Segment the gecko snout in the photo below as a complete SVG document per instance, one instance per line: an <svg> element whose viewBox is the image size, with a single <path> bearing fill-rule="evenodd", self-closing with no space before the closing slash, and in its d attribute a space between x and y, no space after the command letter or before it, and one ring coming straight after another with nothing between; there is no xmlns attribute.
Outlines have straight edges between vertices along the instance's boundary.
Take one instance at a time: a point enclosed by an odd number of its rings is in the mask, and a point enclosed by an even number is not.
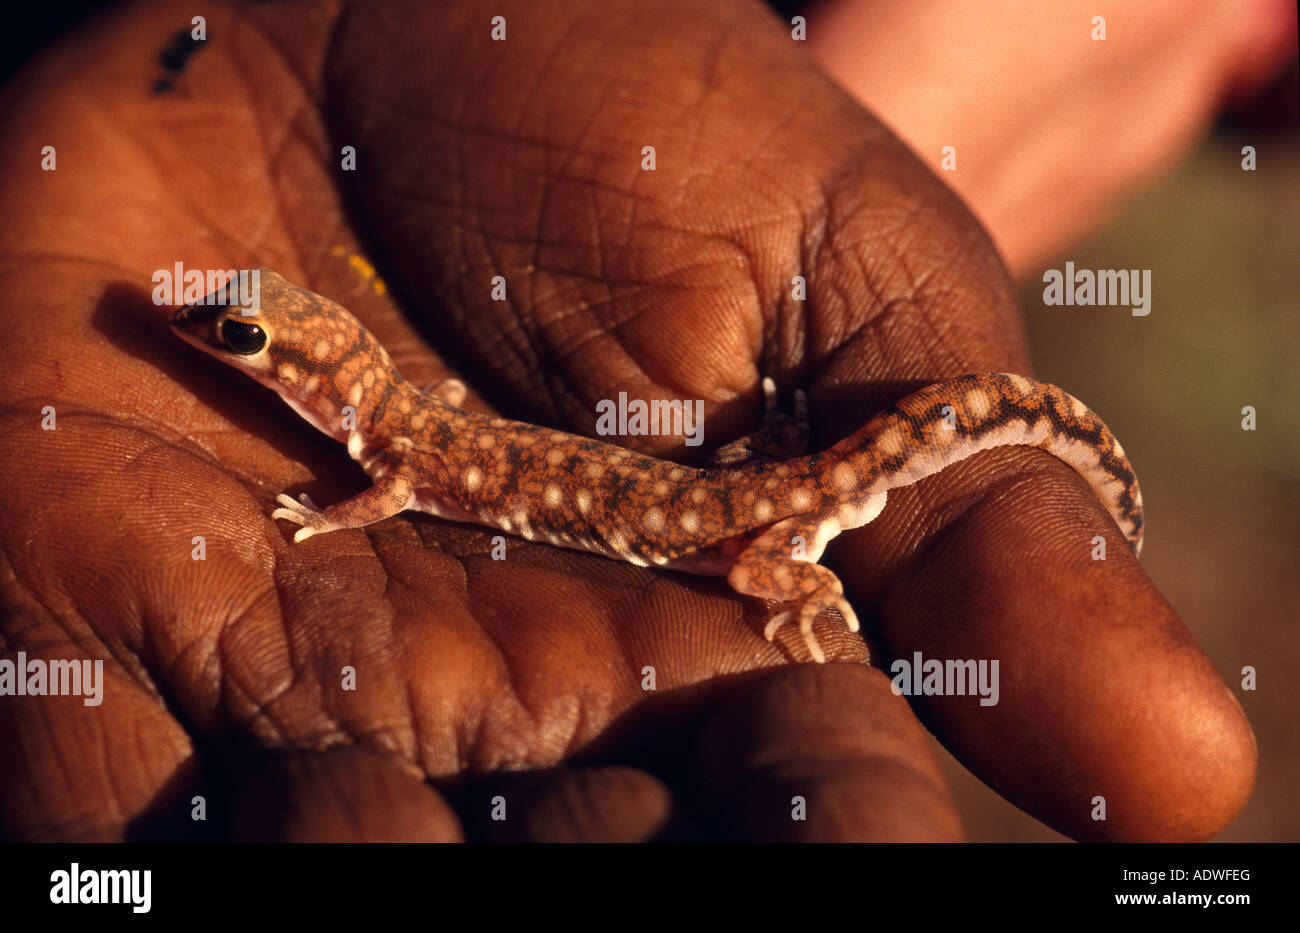
<svg viewBox="0 0 1300 933"><path fill-rule="evenodd" d="M208 303L213 296L206 296L202 301L186 305L175 311L170 322L172 329L181 337L203 349L225 355L233 354L242 357L256 356L267 345L268 336L257 313L250 315L219 300Z"/></svg>
<svg viewBox="0 0 1300 933"><path fill-rule="evenodd" d="M198 342L214 348L222 348L217 332L219 318L227 312L225 306L205 304L201 302L183 306L175 311L170 320L170 327L181 336L193 342Z"/></svg>

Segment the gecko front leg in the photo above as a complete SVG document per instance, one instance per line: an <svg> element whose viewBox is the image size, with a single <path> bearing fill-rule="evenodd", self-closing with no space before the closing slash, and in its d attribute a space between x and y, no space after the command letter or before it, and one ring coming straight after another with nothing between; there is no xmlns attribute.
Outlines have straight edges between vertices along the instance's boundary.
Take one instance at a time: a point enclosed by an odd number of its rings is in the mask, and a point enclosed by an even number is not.
<svg viewBox="0 0 1300 933"><path fill-rule="evenodd" d="M277 495L277 501L283 506L272 511L271 518L288 520L303 526L294 534L294 542L299 543L318 533L347 528L357 528L386 519L410 507L413 499L413 486L408 478L398 473L390 473L376 480L373 486L354 497L321 510L303 493L300 502L285 494Z"/></svg>

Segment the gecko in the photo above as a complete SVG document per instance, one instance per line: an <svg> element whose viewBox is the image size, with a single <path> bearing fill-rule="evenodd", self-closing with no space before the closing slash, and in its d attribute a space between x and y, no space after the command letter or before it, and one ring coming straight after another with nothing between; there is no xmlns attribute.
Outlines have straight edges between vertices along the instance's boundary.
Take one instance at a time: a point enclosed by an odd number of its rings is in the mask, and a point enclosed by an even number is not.
<svg viewBox="0 0 1300 933"><path fill-rule="evenodd" d="M797 392L795 417L774 414L775 383L764 379L768 427L720 449L708 467L694 468L587 437L466 410L466 385L454 378L423 388L404 379L381 344L344 307L261 268L259 301L247 308L206 299L176 309L170 324L178 336L270 388L309 424L343 444L372 480L369 489L322 510L304 494L297 499L281 493L271 517L295 523L295 544L322 533L371 525L408 509L497 529L514 536L647 566L725 578L736 593L773 602L763 634L770 642L782 625L796 620L810 656L820 664L826 657L813 633L813 622L822 611L835 611L854 633L860 624L836 574L818 562L832 538L875 520L891 491L917 482L983 450L1004 445L1037 446L1071 466L1087 481L1137 554L1142 543L1143 511L1138 481L1119 442L1096 414L1058 387L1011 373L968 374L929 385L901 399L849 436L820 452L806 454L806 397Z"/></svg>

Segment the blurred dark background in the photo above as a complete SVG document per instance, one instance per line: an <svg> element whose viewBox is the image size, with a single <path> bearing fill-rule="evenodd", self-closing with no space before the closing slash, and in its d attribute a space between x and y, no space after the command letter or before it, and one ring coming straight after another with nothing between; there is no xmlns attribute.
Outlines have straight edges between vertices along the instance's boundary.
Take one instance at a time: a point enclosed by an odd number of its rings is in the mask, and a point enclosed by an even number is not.
<svg viewBox="0 0 1300 933"><path fill-rule="evenodd" d="M0 31L0 81L7 81L37 52L55 38L76 28L88 18L103 10L110 9L120 4L103 0L48 0L48 2L13 5L6 13L9 28Z"/></svg>

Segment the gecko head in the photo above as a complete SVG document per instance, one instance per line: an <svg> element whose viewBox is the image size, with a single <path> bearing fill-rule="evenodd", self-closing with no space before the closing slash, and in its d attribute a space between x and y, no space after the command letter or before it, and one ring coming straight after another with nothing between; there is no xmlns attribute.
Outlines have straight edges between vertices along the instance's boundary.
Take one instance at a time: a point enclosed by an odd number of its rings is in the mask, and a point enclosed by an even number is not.
<svg viewBox="0 0 1300 933"><path fill-rule="evenodd" d="M401 382L385 350L355 318L337 303L294 285L270 270L260 269L239 278L241 283L212 293L174 312L170 327L182 339L248 375L276 392L311 424L327 434L343 441L374 407L376 399L393 384Z"/></svg>

